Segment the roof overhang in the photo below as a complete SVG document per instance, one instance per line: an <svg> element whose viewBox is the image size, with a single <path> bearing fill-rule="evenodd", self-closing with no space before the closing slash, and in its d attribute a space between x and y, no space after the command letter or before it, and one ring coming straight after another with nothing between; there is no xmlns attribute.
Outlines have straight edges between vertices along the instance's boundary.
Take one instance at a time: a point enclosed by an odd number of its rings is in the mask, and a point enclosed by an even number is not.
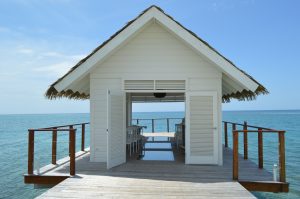
<svg viewBox="0 0 300 199"><path fill-rule="evenodd" d="M235 98L236 94L248 93L249 99L255 98L255 95L259 94L258 92L266 94L267 90L260 84L250 76L240 69L214 49L208 44L183 26L156 6L151 6L136 18L128 23L128 24L97 48L89 55L72 68L68 73L51 85L52 89L55 89L57 93L66 92L70 90L70 86L75 84L87 76L92 70L109 56L117 49L138 33L146 24L152 20L156 21L162 25L175 35L182 40L197 52L205 57L221 70L225 77L234 81L239 87L236 93L223 93L228 97L223 101L229 101L229 98ZM87 93L80 93L83 94L88 97Z"/></svg>

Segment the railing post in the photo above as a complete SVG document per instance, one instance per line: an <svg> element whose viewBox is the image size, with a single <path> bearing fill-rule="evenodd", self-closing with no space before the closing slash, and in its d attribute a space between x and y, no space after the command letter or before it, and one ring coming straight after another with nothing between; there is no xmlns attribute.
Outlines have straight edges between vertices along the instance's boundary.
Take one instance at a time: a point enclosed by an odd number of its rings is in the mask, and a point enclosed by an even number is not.
<svg viewBox="0 0 300 199"><path fill-rule="evenodd" d="M243 126L244 134L243 132L244 144L244 159L248 159L248 137L247 126L247 122L245 121Z"/></svg>
<svg viewBox="0 0 300 199"><path fill-rule="evenodd" d="M234 130L233 131L233 180L238 180L239 165L238 158L238 132Z"/></svg>
<svg viewBox="0 0 300 199"><path fill-rule="evenodd" d="M82 124L82 128L81 143L81 151L84 151L85 147L85 124Z"/></svg>
<svg viewBox="0 0 300 199"><path fill-rule="evenodd" d="M167 132L171 132L169 130L169 118L167 118Z"/></svg>
<svg viewBox="0 0 300 199"><path fill-rule="evenodd" d="M69 134L69 142L71 142L71 133L70 133L73 128L73 125L70 125L69 128L70 129ZM71 152L70 150L71 150L69 146L69 157Z"/></svg>
<svg viewBox="0 0 300 199"><path fill-rule="evenodd" d="M258 130L258 164L259 168L263 168L263 135L262 130L260 127Z"/></svg>
<svg viewBox="0 0 300 199"><path fill-rule="evenodd" d="M152 119L152 132L154 132L154 119Z"/></svg>
<svg viewBox="0 0 300 199"><path fill-rule="evenodd" d="M137 125L139 125L139 119L137 119Z"/></svg>
<svg viewBox="0 0 300 199"><path fill-rule="evenodd" d="M70 138L69 146L70 156L70 175L75 175L75 147L76 143L74 142L76 142L75 135L76 137L75 132L76 130L72 128L71 127L69 132Z"/></svg>
<svg viewBox="0 0 300 199"><path fill-rule="evenodd" d="M28 174L33 174L34 166L34 130L27 130L29 131L28 138Z"/></svg>
<svg viewBox="0 0 300 199"><path fill-rule="evenodd" d="M233 131L237 130L236 125L235 123L232 123L232 131Z"/></svg>
<svg viewBox="0 0 300 199"><path fill-rule="evenodd" d="M225 148L228 148L228 133L227 122L224 122L224 134L225 144Z"/></svg>
<svg viewBox="0 0 300 199"><path fill-rule="evenodd" d="M234 122L232 125L232 131L235 131L236 129L236 124Z"/></svg>
<svg viewBox="0 0 300 199"><path fill-rule="evenodd" d="M284 134L285 132L284 131L280 131L278 132L279 140L279 163L280 169L279 167L280 171L280 182L286 182L286 178L285 165L285 139Z"/></svg>
<svg viewBox="0 0 300 199"><path fill-rule="evenodd" d="M57 156L57 132L56 128L53 129L56 129L52 131L52 164L56 164Z"/></svg>

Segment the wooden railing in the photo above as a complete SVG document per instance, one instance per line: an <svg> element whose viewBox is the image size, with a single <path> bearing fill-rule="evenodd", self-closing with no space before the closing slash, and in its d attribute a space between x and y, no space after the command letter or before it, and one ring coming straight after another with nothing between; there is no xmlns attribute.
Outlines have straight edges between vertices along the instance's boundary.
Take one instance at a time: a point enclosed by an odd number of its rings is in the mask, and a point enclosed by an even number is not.
<svg viewBox="0 0 300 199"><path fill-rule="evenodd" d="M157 118L153 119L143 118L141 119L132 119L132 122L136 122L137 125L140 125L140 121L151 121L151 132L155 132L155 121L160 120L166 120L166 132L170 132L170 121L173 120L181 120L184 118Z"/></svg>
<svg viewBox="0 0 300 199"><path fill-rule="evenodd" d="M245 121L243 124L223 121L224 125L224 140L226 149L228 146L228 124L232 125L233 153L233 179L238 181L239 175L239 162L238 158L239 152L238 153L239 143L239 133L243 133L244 159L248 159L248 133L257 133L258 147L258 167L262 169L264 164L263 161L263 133L274 133L278 134L278 138L279 164L279 182L286 182L285 159L285 131L281 130L276 130L268 128L249 125ZM238 130L236 126L241 126L243 129ZM251 127L251 130L247 129Z"/></svg>
<svg viewBox="0 0 300 199"><path fill-rule="evenodd" d="M72 124L68 125L56 126L44 128L32 129L28 129L29 134L28 135L28 174L33 176L34 172L34 141L35 133L40 132L52 132L52 159L51 163L56 165L57 161L57 133L60 132L68 132L69 134L69 146L70 168L70 175L75 175L75 168L76 138L76 131L75 126L81 126L82 131L81 132L81 150L84 151L85 147L85 126L90 123L80 123L76 124Z"/></svg>

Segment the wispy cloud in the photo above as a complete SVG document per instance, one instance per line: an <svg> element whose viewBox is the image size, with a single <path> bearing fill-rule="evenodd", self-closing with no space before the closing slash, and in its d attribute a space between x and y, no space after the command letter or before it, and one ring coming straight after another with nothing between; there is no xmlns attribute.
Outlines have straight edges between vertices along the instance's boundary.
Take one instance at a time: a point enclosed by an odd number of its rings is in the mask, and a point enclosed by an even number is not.
<svg viewBox="0 0 300 199"><path fill-rule="evenodd" d="M30 55L34 53L34 50L30 48L27 48L21 47L17 49L17 52L21 54Z"/></svg>
<svg viewBox="0 0 300 199"><path fill-rule="evenodd" d="M45 75L49 75L57 77L64 75L68 70L72 67L81 59L86 55L71 55L57 54L53 52L50 52L46 55L54 56L58 56L62 58L63 58L62 61L55 63L41 66L33 68L33 71L36 72L41 72L45 74Z"/></svg>
<svg viewBox="0 0 300 199"><path fill-rule="evenodd" d="M11 80L16 78L19 77L20 73L18 72L1 72L0 75L0 79L3 80Z"/></svg>
<svg viewBox="0 0 300 199"><path fill-rule="evenodd" d="M60 52L50 51L48 52L42 52L41 51L40 56L45 57L59 58L63 59L74 60L78 60L83 58L87 55L83 54L75 55L68 55Z"/></svg>
<svg viewBox="0 0 300 199"><path fill-rule="evenodd" d="M37 72L42 72L46 74L52 73L51 74L56 76L60 76L67 72L69 69L74 63L75 62L65 61L64 62L53 64L45 66L34 68L33 70Z"/></svg>

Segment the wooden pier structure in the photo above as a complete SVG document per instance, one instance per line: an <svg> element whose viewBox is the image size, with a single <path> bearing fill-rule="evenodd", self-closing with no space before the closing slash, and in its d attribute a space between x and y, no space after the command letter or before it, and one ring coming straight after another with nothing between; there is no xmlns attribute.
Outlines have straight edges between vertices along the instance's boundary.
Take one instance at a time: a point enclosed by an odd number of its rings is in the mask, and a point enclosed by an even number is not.
<svg viewBox="0 0 300 199"><path fill-rule="evenodd" d="M284 136L285 132L272 129L252 126L247 125L247 123L241 124L229 122L224 122L224 128L223 166L211 165L190 165L184 164L184 151L173 146L174 161L160 161L138 160L137 156L127 157L126 163L108 170L105 163L90 162L90 155L89 148L85 148L84 143L85 127L88 123L77 124L46 128L29 130L28 165L28 173L24 175L24 181L29 184L48 185L56 185L37 198L94 198L98 197L107 198L172 198L176 197L191 198L255 198L249 191L288 192L289 185L286 181L285 170L285 159ZM279 180L274 182L273 174L263 168L263 133L274 133L278 134L279 146ZM48 132L52 132L52 163L40 169L39 174L34 170L34 134L43 131ZM63 131L69 132L69 156L60 160L56 160L56 145L57 133ZM248 133L252 135L257 132L258 144L258 152L259 160L258 165L252 161L248 159ZM82 126L81 152L75 152L75 141L76 126ZM232 125L233 145L233 149L228 147L229 125ZM239 154L238 137L242 132L243 136L243 154ZM152 137L160 137L168 132L162 133L153 133ZM174 139L174 132L168 137ZM150 137L152 133L147 133L146 136ZM239 126L243 127L238 130Z"/></svg>

